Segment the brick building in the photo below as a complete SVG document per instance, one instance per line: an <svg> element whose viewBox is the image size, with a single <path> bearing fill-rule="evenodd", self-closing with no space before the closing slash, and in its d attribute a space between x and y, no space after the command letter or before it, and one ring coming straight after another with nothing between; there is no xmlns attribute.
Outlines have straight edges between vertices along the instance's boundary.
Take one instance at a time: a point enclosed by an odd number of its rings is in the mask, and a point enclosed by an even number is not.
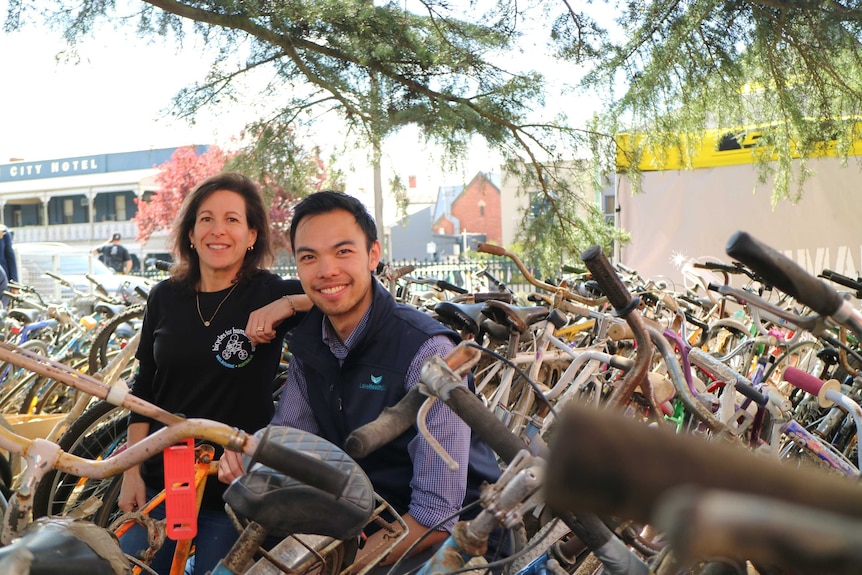
<svg viewBox="0 0 862 575"><path fill-rule="evenodd" d="M432 225L432 231L439 234L456 235L467 233L480 233L485 235L488 242L503 245L501 193L499 185L493 181L494 175L480 172L465 186L440 187Z"/></svg>

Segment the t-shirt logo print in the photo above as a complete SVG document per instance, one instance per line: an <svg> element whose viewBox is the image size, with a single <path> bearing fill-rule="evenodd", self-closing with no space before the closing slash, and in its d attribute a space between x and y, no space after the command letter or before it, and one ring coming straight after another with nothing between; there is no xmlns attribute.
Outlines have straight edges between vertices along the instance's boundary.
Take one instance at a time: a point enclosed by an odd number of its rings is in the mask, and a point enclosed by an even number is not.
<svg viewBox="0 0 862 575"><path fill-rule="evenodd" d="M253 345L242 329L236 328L231 328L218 336L215 341L211 349L215 353L215 357L218 362L224 366L230 368L240 368L248 364L253 358Z"/></svg>

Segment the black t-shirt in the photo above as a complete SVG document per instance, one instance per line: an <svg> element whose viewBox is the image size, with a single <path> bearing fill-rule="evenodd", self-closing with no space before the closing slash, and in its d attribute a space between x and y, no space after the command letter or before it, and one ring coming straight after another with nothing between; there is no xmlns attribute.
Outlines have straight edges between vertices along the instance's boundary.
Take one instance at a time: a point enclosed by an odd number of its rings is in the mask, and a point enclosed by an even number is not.
<svg viewBox="0 0 862 575"><path fill-rule="evenodd" d="M121 245L112 243L98 248L101 259L105 264L119 273L124 273L124 263L131 260L131 257L127 249Z"/></svg>
<svg viewBox="0 0 862 575"><path fill-rule="evenodd" d="M291 317L277 328L278 337L271 343L253 347L244 330L250 313L284 295L303 293L299 280L285 280L269 272L263 272L246 282L238 284L226 299L229 288L220 292L200 293L200 314L209 321L221 301L225 300L207 328L197 311L195 294L168 279L158 284L150 291L137 355L140 365L132 389L133 394L173 413L181 414L188 418L204 418L216 420L252 433L267 425L273 414L273 379L282 355L284 334L299 322ZM164 485L161 455L147 461L142 467L142 475L147 485L160 490ZM205 505L222 507L221 494L226 486L213 477L208 478ZM129 422L150 422L150 433L162 427L159 423L133 413ZM217 447L216 457L223 451Z"/></svg>

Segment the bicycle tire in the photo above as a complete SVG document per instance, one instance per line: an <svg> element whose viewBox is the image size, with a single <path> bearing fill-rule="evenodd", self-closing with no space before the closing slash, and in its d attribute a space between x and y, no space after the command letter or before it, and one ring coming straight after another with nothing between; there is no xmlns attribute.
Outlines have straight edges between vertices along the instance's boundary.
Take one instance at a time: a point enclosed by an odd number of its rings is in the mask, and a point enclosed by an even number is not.
<svg viewBox="0 0 862 575"><path fill-rule="evenodd" d="M0 397L0 413L5 414L22 414L21 408L24 403L26 398L30 393L32 387L47 379L45 377L33 372L29 372L24 378L19 381L10 389Z"/></svg>
<svg viewBox="0 0 862 575"><path fill-rule="evenodd" d="M66 452L91 459L107 457L124 445L127 432L126 409L100 400L88 408L69 428L56 443ZM113 477L98 479L86 479L51 469L39 483L34 493L33 508L34 517L66 514L73 510L88 498L102 496L110 487Z"/></svg>
<svg viewBox="0 0 862 575"><path fill-rule="evenodd" d="M7 502L13 491L12 487L13 481L12 465L9 459L5 456L0 456L0 494Z"/></svg>
<svg viewBox="0 0 862 575"><path fill-rule="evenodd" d="M2 362L0 365L0 374L3 374L2 382L0 382L0 405L5 396L23 379L32 373L9 362ZM49 356L49 351L48 346L44 341L38 340L29 340L17 346L45 357Z"/></svg>
<svg viewBox="0 0 862 575"><path fill-rule="evenodd" d="M707 352L718 358L739 373L747 374L751 356L751 345L746 349L739 350L739 346L752 338L746 326L735 320L729 319L722 319L711 324L706 337L704 347ZM733 356L729 355L736 350L738 350Z"/></svg>
<svg viewBox="0 0 862 575"><path fill-rule="evenodd" d="M75 402L81 392L59 381L51 379L44 379L44 384L31 386L19 410L21 414L66 413ZM71 369L78 371L85 370L89 360L78 358L78 360L70 365Z"/></svg>
<svg viewBox="0 0 862 575"><path fill-rule="evenodd" d="M101 527L107 528L123 512L119 509L118 500L122 484L123 475L121 474L112 477L106 487L102 492L101 500L102 504L92 517L92 522Z"/></svg>
<svg viewBox="0 0 862 575"><path fill-rule="evenodd" d="M816 354L825 347L820 340L803 340L792 345L780 354L773 363L768 366L763 375L763 380L771 383L789 398L794 394L794 387L780 381L785 367L792 366L814 374L814 365L820 361Z"/></svg>
<svg viewBox="0 0 862 575"><path fill-rule="evenodd" d="M136 304L127 308L113 317L100 328L98 332L94 335L92 344L90 348L88 373L92 375L107 365L110 362L109 351L113 337L118 327L124 324L143 317L146 308L144 304Z"/></svg>

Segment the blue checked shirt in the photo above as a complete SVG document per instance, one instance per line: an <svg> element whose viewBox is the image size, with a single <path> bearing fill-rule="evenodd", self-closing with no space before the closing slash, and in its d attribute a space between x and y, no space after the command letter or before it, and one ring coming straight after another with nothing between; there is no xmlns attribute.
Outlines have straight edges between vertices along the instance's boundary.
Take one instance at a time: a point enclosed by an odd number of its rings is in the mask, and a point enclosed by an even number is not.
<svg viewBox="0 0 862 575"><path fill-rule="evenodd" d="M470 443L470 430L462 420L440 401L436 401L430 411L427 421L427 428L460 467L453 473L419 433L407 446L414 470L410 486L412 491L409 513L419 524L430 527L452 515L440 528L450 530L458 520L457 511L461 508L465 495ZM318 426L308 401L307 388L302 362L294 357L290 363L280 401L272 424L292 427L317 434ZM432 336L420 348L409 366L404 382L405 390L410 390L418 383L421 367L428 358L437 355L445 355L454 348L454 344L447 336ZM369 308L352 333L342 343L326 317L323 321L321 337L341 364L350 351L364 336L367 330L371 308Z"/></svg>

